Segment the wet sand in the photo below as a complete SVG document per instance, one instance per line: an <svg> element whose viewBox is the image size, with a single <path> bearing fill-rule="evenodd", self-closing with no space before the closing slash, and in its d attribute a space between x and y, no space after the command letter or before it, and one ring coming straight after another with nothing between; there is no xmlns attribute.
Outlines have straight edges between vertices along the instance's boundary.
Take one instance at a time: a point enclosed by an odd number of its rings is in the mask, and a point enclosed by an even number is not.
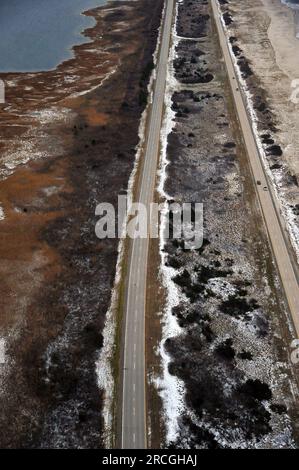
<svg viewBox="0 0 299 470"><path fill-rule="evenodd" d="M276 0L261 0L271 21L268 31L268 36L275 53L275 59L278 66L291 80L299 77L299 62L298 58L299 54L299 39L295 36L297 31L295 16L295 11L282 4Z"/></svg>

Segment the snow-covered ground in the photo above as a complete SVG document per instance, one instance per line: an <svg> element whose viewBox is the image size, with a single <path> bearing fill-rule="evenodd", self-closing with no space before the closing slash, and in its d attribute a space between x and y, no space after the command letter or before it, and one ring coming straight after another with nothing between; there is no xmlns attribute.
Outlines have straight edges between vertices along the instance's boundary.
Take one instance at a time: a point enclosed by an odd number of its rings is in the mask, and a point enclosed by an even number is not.
<svg viewBox="0 0 299 470"><path fill-rule="evenodd" d="M172 43L169 56L166 88L165 97L165 112L161 132L161 149L159 175L158 191L164 203L164 208L161 213L160 242L160 250L161 264L160 268L162 281L166 291L166 302L162 318L162 340L160 346L159 353L161 358L163 370L163 376L155 379L156 386L163 401L164 413L164 417L166 428L166 438L167 442L174 441L178 433L178 419L184 407L184 383L169 373L168 369L170 361L170 357L165 350L164 343L167 338L177 335L182 331L172 313L172 309L180 303L181 297L179 290L172 279L176 273L175 269L166 266L165 260L166 256L164 249L165 243L164 234L164 230L167 223L167 201L169 197L164 188L167 177L167 151L168 137L171 133L175 125L175 113L172 109L172 95L180 86L174 76L173 63L176 56L176 49L179 39L176 33L177 23L175 19L172 32ZM176 19L178 14L178 6L176 6Z"/></svg>
<svg viewBox="0 0 299 470"><path fill-rule="evenodd" d="M5 219L5 214L4 210L2 206L0 206L0 221Z"/></svg>
<svg viewBox="0 0 299 470"><path fill-rule="evenodd" d="M162 376L154 379L163 403L163 416L166 428L166 444L173 443L181 448L203 446L210 441L221 447L241 448L295 447L289 417L285 412L280 416L270 408L273 403L290 403L290 397L282 391L291 374L287 363L277 361L273 343L274 327L269 319L276 306L268 280L264 275L259 285L255 285L258 269L253 253L246 253L244 227L248 216L247 209L243 220L242 203L238 204L238 198L244 191L238 159L228 172L225 167L218 165L216 174L212 173L215 163L210 155L220 155L223 144L232 138L228 127L218 127L218 133L211 135L201 122L206 119L208 127L214 129L215 123L228 124L226 114L213 115L213 100L222 102L220 94L212 94L216 91L222 93L216 80L199 95L200 85L196 85L193 97L182 99L191 92L192 86L181 87L175 78L173 63L176 58L176 47L182 38L177 36L175 23L173 31L173 42L169 60L165 106L165 114L161 134L161 162L158 189L162 200L167 201L175 196L166 192L167 166L173 163L171 177L177 176L186 171L182 178L182 183L177 180L171 182L170 187L179 186L178 195L182 196L186 187L192 186L189 178L194 164L194 186L207 183L210 169L214 180L223 178L228 184L227 207L235 200L238 207L232 221L226 219L226 204L217 212L216 190L212 188L204 194L208 201L205 214L209 228L207 235L211 245L202 256L198 253L185 258L176 251L172 258L180 262L178 270L167 265L167 252L162 230L166 223L167 205L165 201L161 220L160 243L161 268L160 273L166 292L165 308L162 314L162 339L159 351L163 369ZM192 284L201 268L212 269L216 260L221 269L204 282L205 298L197 304L190 301L174 278L188 273ZM242 400L236 396L236 391L250 380L263 383L273 395L273 402L262 401L255 410L247 409ZM219 306L238 298L245 295L249 301L269 297L269 303L262 306L257 303L253 309L248 302L248 312L244 315L224 314ZM228 340L232 342L234 358L230 366L226 369L225 361L220 360L217 349ZM200 315L209 317L213 339L205 341L201 332ZM262 422L267 410L271 427L264 435L257 437L259 430L254 420L260 418ZM170 148L169 153L176 161L169 162L167 152L168 139L175 129L174 146L179 145L179 152ZM190 395L197 392L196 386L202 391L198 402L207 400L210 406L193 405ZM181 319L196 310L196 320L181 327ZM184 373L184 366L189 374L194 371L194 377L187 375L186 385L176 376ZM231 257L233 262L228 275L221 271ZM171 339L170 348L172 356L168 355L164 346L167 339ZM227 410L236 416L233 424L226 416ZM171 100L176 91L181 92L177 102ZM216 239L221 231L228 233L221 238L222 244ZM190 132L193 139L189 149L186 144ZM193 105L192 100L200 103L192 116ZM249 286L242 295L239 285ZM217 396L214 403L204 394ZM215 405L223 400L221 413ZM206 50L202 40L199 48L209 52L209 46ZM177 117L172 108L176 103L178 111ZM250 421L253 431L246 433ZM207 52L204 60L213 60ZM178 305L181 309L177 315L174 310ZM201 440L207 431L209 438ZM227 196L224 189L220 197ZM195 133L201 137L195 141ZM242 356L245 351L249 359ZM176 13L176 24L178 18L178 8ZM208 90L208 98L203 96ZM192 423L191 427L187 424L188 420ZM205 390L205 381L209 384ZM189 109L184 113L184 106Z"/></svg>

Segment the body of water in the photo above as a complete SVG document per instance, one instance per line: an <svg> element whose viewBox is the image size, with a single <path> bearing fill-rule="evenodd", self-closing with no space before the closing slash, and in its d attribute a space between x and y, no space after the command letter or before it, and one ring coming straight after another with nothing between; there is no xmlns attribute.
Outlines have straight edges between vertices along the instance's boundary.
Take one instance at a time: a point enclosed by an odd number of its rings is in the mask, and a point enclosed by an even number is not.
<svg viewBox="0 0 299 470"><path fill-rule="evenodd" d="M281 0L281 2L294 10L295 24L295 33L297 38L299 39L299 0Z"/></svg>
<svg viewBox="0 0 299 470"><path fill-rule="evenodd" d="M290 7L291 8L295 9L299 9L299 0L281 0L283 4L284 4Z"/></svg>
<svg viewBox="0 0 299 470"><path fill-rule="evenodd" d="M72 57L72 46L88 41L81 33L86 28L94 25L94 19L81 14L84 11L105 4L107 0L0 0L0 72L25 72L51 70L64 60Z"/></svg>

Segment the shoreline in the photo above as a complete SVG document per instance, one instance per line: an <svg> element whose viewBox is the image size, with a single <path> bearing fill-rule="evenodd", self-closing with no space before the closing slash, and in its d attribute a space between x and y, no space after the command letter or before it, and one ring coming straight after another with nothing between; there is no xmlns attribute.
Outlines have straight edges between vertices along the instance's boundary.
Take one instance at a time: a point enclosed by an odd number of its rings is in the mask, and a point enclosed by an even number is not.
<svg viewBox="0 0 299 470"><path fill-rule="evenodd" d="M6 357L10 368L5 380L5 389L0 398L2 408L0 442L4 448L98 448L104 445L103 438L102 394L97 385L96 364L103 341L102 333L110 301L115 274L118 249L117 240L98 240L93 233L97 219L94 213L97 203L105 201L115 204L118 194L126 187L134 165L140 120L145 106L145 95L149 77L147 71L156 45L162 2L156 2L154 8L149 0L111 2L106 10L102 7L96 10L97 25L88 31L94 42L75 47L77 57L58 67L58 71L32 74L9 74L6 112L0 112L0 128L2 157L5 149L8 164L13 163L14 168L5 167L2 159L1 200L6 219L1 220L0 264L1 280L0 287L2 314L0 321L1 337L9 338Z"/></svg>
<svg viewBox="0 0 299 470"><path fill-rule="evenodd" d="M76 14L90 19L91 23L82 29L77 31L78 36L74 36L73 41L75 41L71 44L63 46L62 49L66 57L60 59L56 64L56 65L50 68L46 68L27 70L12 70L0 71L0 77L5 74L31 74L51 72L55 71L66 62L75 58L76 54L75 48L80 46L92 43L92 38L87 34L88 30L92 30L97 24L97 20L96 15L93 15L92 12L96 12L101 8L107 9L109 3L113 3L114 0L105 0L106 3L86 9L85 8L81 10L81 8L77 10Z"/></svg>
<svg viewBox="0 0 299 470"><path fill-rule="evenodd" d="M226 25L227 31L233 42L233 51L239 64L243 61L242 77L246 83L247 92L250 98L266 167L273 184L295 254L299 261L299 223L297 211L299 207L299 165L297 157L297 149L299 145L299 137L296 131L299 124L297 97L298 88L299 64L296 58L299 54L299 42L294 35L292 30L293 18L293 10L284 5L278 0L253 0L245 9L240 9L238 2L234 0L230 0L225 6L221 6L222 11L230 15L230 23ZM248 27L248 19L251 21Z"/></svg>
<svg viewBox="0 0 299 470"><path fill-rule="evenodd" d="M295 27L296 33L296 37L299 41L299 11L295 11Z"/></svg>
<svg viewBox="0 0 299 470"><path fill-rule="evenodd" d="M294 58L299 51L299 41L296 37L296 32L292 31L291 25L293 21L292 17L298 15L299 15L299 4L297 11L287 6L280 3L280 0L262 0L266 13L270 19L270 23L268 31L268 36L271 44L275 52L277 65L279 66L283 73L287 74L291 80L299 77L299 66ZM294 20L294 29L295 27L295 18Z"/></svg>
<svg viewBox="0 0 299 470"><path fill-rule="evenodd" d="M5 81L6 101L0 108L0 147L1 151L0 164L0 179L12 174L15 168L32 160L50 156L48 150L52 144L53 138L45 145L38 135L43 134L42 128L47 122L54 123L72 122L77 106L74 99L93 91L101 85L103 80L108 76L118 67L119 63L117 55L109 50L110 46L105 39L105 34L101 35L97 33L98 28L102 31L106 15L109 16L109 12L118 6L117 2L109 0L106 4L95 9L85 11L86 16L94 17L96 24L92 27L84 30L85 36L91 40L82 44L73 46L74 57L63 61L55 69L42 72L1 73L0 77ZM16 140L11 139L8 125L14 125ZM27 150L25 157L22 149L30 145L31 158ZM8 131L8 140L6 135Z"/></svg>

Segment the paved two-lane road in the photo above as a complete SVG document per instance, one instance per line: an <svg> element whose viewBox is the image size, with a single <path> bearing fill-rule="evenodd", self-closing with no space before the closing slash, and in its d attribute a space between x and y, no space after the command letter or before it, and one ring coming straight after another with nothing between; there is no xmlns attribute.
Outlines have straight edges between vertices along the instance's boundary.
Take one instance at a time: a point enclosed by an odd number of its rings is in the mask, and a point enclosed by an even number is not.
<svg viewBox="0 0 299 470"><path fill-rule="evenodd" d="M121 435L121 448L126 449L143 449L147 447L145 379L146 374L145 365L145 311L147 267L149 239L132 239L130 254L127 284L125 315L125 332L123 358L124 356L122 388L122 412ZM160 136L163 110L172 23L174 0L166 0L166 7L163 30L157 67L157 74L148 128L148 136L145 147L144 163L142 171L138 200L146 206L149 214L150 204L153 200L159 153Z"/></svg>
<svg viewBox="0 0 299 470"><path fill-rule="evenodd" d="M298 274L296 263L284 226L284 221L281 217L278 204L272 189L271 182L268 180L256 142L250 119L247 110L242 93L242 88L237 79L233 61L220 17L217 0L211 0L215 20L218 32L221 47L226 66L234 100L250 163L253 178L261 183L257 186L257 190L261 208L278 269L298 338L299 338L299 299Z"/></svg>

